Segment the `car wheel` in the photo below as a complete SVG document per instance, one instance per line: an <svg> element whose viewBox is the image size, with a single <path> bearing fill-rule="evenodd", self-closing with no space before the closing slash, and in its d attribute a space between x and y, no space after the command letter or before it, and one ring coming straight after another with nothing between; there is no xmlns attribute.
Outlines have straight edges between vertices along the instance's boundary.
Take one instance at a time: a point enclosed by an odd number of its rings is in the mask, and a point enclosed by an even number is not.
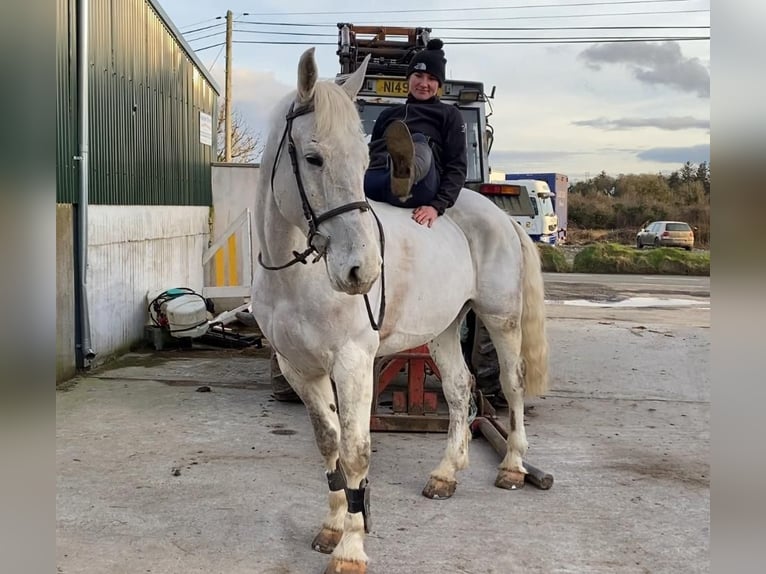
<svg viewBox="0 0 766 574"><path fill-rule="evenodd" d="M644 246L640 239L637 239L636 241L636 245L637 249L642 249Z"/></svg>
<svg viewBox="0 0 766 574"><path fill-rule="evenodd" d="M690 252L691 252L693 248L691 246L687 246L685 249Z"/></svg>
<svg viewBox="0 0 766 574"><path fill-rule="evenodd" d="M660 240L659 238L655 238L653 244L655 248L656 248L660 247Z"/></svg>

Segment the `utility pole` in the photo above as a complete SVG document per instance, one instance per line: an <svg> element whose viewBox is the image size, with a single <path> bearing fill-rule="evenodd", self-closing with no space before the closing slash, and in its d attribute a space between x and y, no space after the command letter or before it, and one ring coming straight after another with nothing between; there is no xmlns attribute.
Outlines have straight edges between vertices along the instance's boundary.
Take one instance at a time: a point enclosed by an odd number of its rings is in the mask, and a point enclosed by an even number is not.
<svg viewBox="0 0 766 574"><path fill-rule="evenodd" d="M227 10L226 17L226 48L225 91L225 162L231 162L232 146L232 78L231 58L232 48L232 26L233 16L231 10Z"/></svg>

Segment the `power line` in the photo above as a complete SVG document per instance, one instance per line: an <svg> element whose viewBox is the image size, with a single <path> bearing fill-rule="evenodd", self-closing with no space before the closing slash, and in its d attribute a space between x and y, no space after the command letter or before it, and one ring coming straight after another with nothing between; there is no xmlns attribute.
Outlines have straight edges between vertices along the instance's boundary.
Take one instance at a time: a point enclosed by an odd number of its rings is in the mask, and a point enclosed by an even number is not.
<svg viewBox="0 0 766 574"><path fill-rule="evenodd" d="M575 26L569 27L440 27L439 30L468 31L536 31L591 30L617 30L621 31L628 30L679 29L709 29L710 25L688 26L680 25L682 26L583 26L579 27ZM336 37L338 33L302 32L265 30L242 29L237 27L236 32L255 34L274 35L306 36L327 37ZM195 39L200 39L212 36L217 34L206 35Z"/></svg>
<svg viewBox="0 0 766 574"><path fill-rule="evenodd" d="M359 11L339 11L303 12L294 12L248 13L254 16L285 16L308 15L339 15L362 14L384 14L407 13L469 11L519 9L536 8L553 8L610 5L643 4L687 2L691 0L623 0L615 1L606 1L569 3L535 4L487 7L485 6L475 7L419 9L385 10Z"/></svg>
<svg viewBox="0 0 766 574"><path fill-rule="evenodd" d="M439 27L439 30L468 30L491 31L526 31L571 30L633 30L656 29L709 29L710 25L701 25L697 26L687 25L682 25L678 26L593 26L551 27Z"/></svg>
<svg viewBox="0 0 766 574"><path fill-rule="evenodd" d="M661 37L610 37L588 38L569 37L551 38L513 38L483 39L457 38L450 42L450 46L463 45L501 45L524 44L562 44L585 43L615 43L638 42L695 41L709 40L710 36L665 36ZM240 44L283 45L311 45L315 46L324 45L334 45L338 43L320 41L316 42L265 40L234 40L233 43ZM217 44L209 47L215 47L222 44Z"/></svg>
<svg viewBox="0 0 766 574"><path fill-rule="evenodd" d="M611 17L620 16L655 15L664 15L698 13L709 13L711 9L692 9L688 10L660 11L618 12L592 14L575 14L520 16L502 16L492 17L448 19L429 19L429 23L442 23L476 21L522 20L545 20L558 19L581 18ZM236 20L234 22L251 25L285 26L308 27L317 27L336 26L338 22L312 23L284 22L251 21L249 20Z"/></svg>
<svg viewBox="0 0 766 574"><path fill-rule="evenodd" d="M497 17L475 18L460 18L460 22L471 21L485 21L490 20L494 21L503 20L520 20L543 19L557 19L580 18L608 17L621 16L648 15L659 15L710 12L710 9L692 9L690 10L664 11L623 12L604 13L592 14L566 14L550 16L535 15L533 16L511 16L507 17L503 16ZM429 22L452 22L455 20L429 20Z"/></svg>
<svg viewBox="0 0 766 574"><path fill-rule="evenodd" d="M217 16L215 17L206 19L201 21L186 25L180 27L179 29L183 32L183 28L187 28L197 26L204 23L218 19L222 19L225 17L223 16ZM186 33L185 30L184 33Z"/></svg>
<svg viewBox="0 0 766 574"><path fill-rule="evenodd" d="M220 22L215 24L182 32L184 35L196 33L197 32L206 30L222 26L225 26L225 22Z"/></svg>
<svg viewBox="0 0 766 574"><path fill-rule="evenodd" d="M483 28L451 27L443 27L442 30L457 30L510 31L561 31L612 30L621 31L628 30L675 29L679 28L690 29L709 29L709 26L636 26L632 27L624 26L608 27L603 27L489 27ZM336 33L304 32L294 32L263 30L257 30L235 29L234 32L238 32L251 34L297 36L302 36L315 38L326 37L337 37ZM441 39L452 41L456 40L493 41L520 40L524 38L502 38L483 36L441 36ZM225 31L221 31L188 40L192 42L221 35ZM554 40L558 38L547 37L539 40ZM698 40L702 37L693 37ZM608 36L604 38L614 38Z"/></svg>
<svg viewBox="0 0 766 574"><path fill-rule="evenodd" d="M218 43L200 48L194 48L194 52L199 52L207 50L213 48L226 45L225 44L225 42L222 42Z"/></svg>
<svg viewBox="0 0 766 574"><path fill-rule="evenodd" d="M194 38L187 38L187 41L192 42L200 40L225 34L225 30L222 30L217 32Z"/></svg>
<svg viewBox="0 0 766 574"><path fill-rule="evenodd" d="M307 32L276 31L266 30L235 29L235 32L239 32L255 34L276 35L303 36L326 37L337 37L337 32L333 33Z"/></svg>
<svg viewBox="0 0 766 574"><path fill-rule="evenodd" d="M212 73L214 67L218 60L218 59L223 52L225 46L225 42L220 48L217 54L211 63L211 64L207 66L208 71Z"/></svg>
<svg viewBox="0 0 766 574"><path fill-rule="evenodd" d="M600 37L596 38L570 37L522 38L488 37L484 38L466 37L449 37L443 36L442 39L451 41L449 45L476 44L474 45L513 43L529 40L535 43L568 43L577 41L597 43L622 42L636 42L698 40L709 40L711 36L666 36L662 37L652 36L618 37Z"/></svg>

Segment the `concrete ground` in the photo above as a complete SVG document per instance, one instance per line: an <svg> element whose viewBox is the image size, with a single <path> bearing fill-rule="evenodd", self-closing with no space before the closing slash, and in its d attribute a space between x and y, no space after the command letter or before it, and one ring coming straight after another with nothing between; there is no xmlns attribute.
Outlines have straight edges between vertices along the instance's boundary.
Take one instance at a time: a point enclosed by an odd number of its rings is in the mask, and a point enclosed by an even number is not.
<svg viewBox="0 0 766 574"><path fill-rule="evenodd" d="M456 496L444 501L425 500L419 492L442 454L444 434L374 433L371 472L373 530L366 540L370 574L616 572L709 572L709 451L710 445L709 308L704 299L689 297L696 305L667 307L591 307L552 302L548 304L552 383L548 396L527 401L533 408L526 420L530 447L526 460L556 476L552 490L503 491L492 486L499 457L482 437L471 442L471 466L460 474ZM326 483L304 406L271 400L266 350L196 350L130 354L110 366L64 385L57 393L57 562L59 573L197 573L320 574L328 558L309 549L325 510Z"/></svg>

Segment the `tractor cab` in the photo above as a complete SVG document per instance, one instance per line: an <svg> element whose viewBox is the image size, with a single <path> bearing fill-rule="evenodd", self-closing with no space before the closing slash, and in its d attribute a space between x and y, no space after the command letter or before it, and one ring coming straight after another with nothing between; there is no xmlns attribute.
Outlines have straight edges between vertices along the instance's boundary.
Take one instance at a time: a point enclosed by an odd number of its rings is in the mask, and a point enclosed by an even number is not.
<svg viewBox="0 0 766 574"><path fill-rule="evenodd" d="M355 71L367 55L371 55L364 84L356 97L365 133L370 137L377 118L386 107L405 103L408 91L406 72L413 55L426 48L432 29L419 27L358 26L347 23L338 23L338 51L341 71L338 79ZM487 123L486 104L490 96L485 95L483 82L447 79L439 91L439 96L443 103L451 103L459 109L466 123L467 165L466 187L478 191L481 184L489 182L489 169L488 156L492 141L492 128Z"/></svg>

